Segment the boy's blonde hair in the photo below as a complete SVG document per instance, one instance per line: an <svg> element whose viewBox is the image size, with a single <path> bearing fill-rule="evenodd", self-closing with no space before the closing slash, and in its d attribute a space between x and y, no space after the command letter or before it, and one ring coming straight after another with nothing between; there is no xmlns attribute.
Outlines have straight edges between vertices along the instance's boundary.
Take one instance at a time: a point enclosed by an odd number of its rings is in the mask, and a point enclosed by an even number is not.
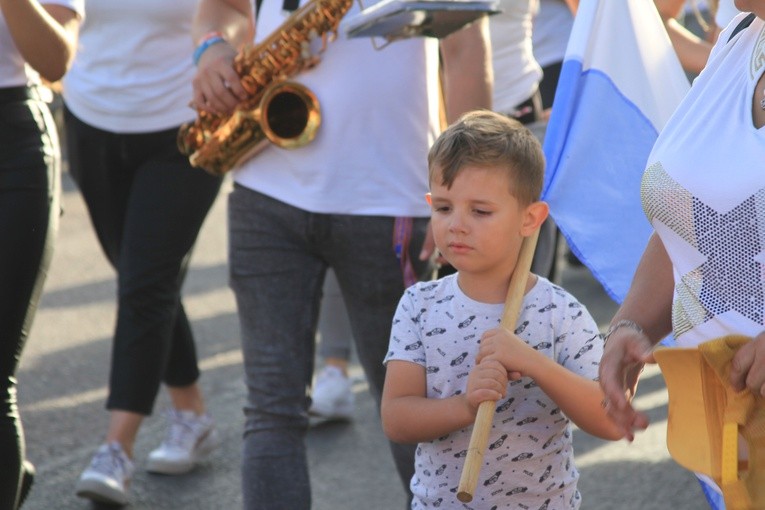
<svg viewBox="0 0 765 510"><path fill-rule="evenodd" d="M468 165L506 170L511 184L510 192L523 204L527 205L539 200L543 183L545 162L540 143L534 135L518 121L487 110L478 110L465 114L442 133L434 143L428 154L429 181L432 185L435 176L440 172L443 185L450 189L460 171Z"/></svg>

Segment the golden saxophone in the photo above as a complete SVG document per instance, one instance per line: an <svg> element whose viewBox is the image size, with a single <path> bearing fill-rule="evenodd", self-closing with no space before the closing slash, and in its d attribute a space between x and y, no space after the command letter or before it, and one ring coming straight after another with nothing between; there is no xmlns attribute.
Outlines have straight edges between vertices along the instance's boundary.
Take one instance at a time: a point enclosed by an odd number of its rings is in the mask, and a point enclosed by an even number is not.
<svg viewBox="0 0 765 510"><path fill-rule="evenodd" d="M293 148L302 146L312 141L321 122L319 103L314 93L305 86L287 79L319 63L319 54L325 50L330 34L333 41L336 36L339 23L351 7L353 0L311 0L295 12L275 31L266 39L256 45L247 45L235 57L234 68L240 77L240 82L250 97L239 104L231 115L220 116L201 111L194 122L182 125L178 134L178 147L194 167L200 167L215 175L222 175L245 160L257 154L271 142L283 148ZM310 47L320 38L321 45L319 52L313 53Z"/></svg>

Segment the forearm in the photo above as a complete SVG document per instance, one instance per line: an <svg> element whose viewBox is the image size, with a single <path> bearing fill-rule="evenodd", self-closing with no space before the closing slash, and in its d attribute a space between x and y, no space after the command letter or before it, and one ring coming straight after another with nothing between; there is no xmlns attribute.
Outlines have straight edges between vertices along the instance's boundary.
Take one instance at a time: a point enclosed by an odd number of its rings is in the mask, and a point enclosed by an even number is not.
<svg viewBox="0 0 765 510"><path fill-rule="evenodd" d="M569 7L573 14L576 14L579 4L579 0L563 0L565 4Z"/></svg>
<svg viewBox="0 0 765 510"><path fill-rule="evenodd" d="M25 61L45 79L51 82L59 80L69 68L75 53L79 23L78 15L66 7L55 5L49 5L44 8L33 0L0 0L0 7L15 45Z"/></svg>
<svg viewBox="0 0 765 510"><path fill-rule="evenodd" d="M475 411L471 411L463 394L443 399L428 398L416 396L404 396L392 399L383 400L381 411L383 429L388 438L395 442L407 444L411 443L428 442L471 425L475 419Z"/></svg>
<svg viewBox="0 0 765 510"><path fill-rule="evenodd" d="M564 414L580 428L591 435L604 439L615 440L622 438L622 434L606 413L602 405L603 393L596 381L587 379L569 370L547 357L535 351L535 359L526 374L534 380L541 390L555 402Z"/></svg>
<svg viewBox="0 0 765 510"><path fill-rule="evenodd" d="M654 0L654 3L662 19L666 20L670 18L677 18L682 12L686 0Z"/></svg>
<svg viewBox="0 0 765 510"><path fill-rule="evenodd" d="M443 90L447 121L451 123L458 119L463 113L477 109L492 109L493 72L488 20L485 17L465 28L450 35L441 41L441 48L443 63Z"/></svg>
<svg viewBox="0 0 765 510"><path fill-rule="evenodd" d="M671 318L671 311L674 288L674 281L671 262L658 235L654 233L651 237L638 266L632 281L630 289L623 303L614 316L611 324L615 324L621 320L631 320L641 327L651 342L655 344L671 332L672 327Z"/></svg>
<svg viewBox="0 0 765 510"><path fill-rule="evenodd" d="M684 27L675 18L670 18L665 21L665 26L669 36L670 40L683 68L688 71L695 73L700 73L705 66L710 54L713 44L698 37Z"/></svg>
<svg viewBox="0 0 765 510"><path fill-rule="evenodd" d="M252 42L254 35L254 28L250 0L201 0L196 13L192 29L192 35L195 45L207 34L214 32L220 32L229 44L238 49L247 43Z"/></svg>

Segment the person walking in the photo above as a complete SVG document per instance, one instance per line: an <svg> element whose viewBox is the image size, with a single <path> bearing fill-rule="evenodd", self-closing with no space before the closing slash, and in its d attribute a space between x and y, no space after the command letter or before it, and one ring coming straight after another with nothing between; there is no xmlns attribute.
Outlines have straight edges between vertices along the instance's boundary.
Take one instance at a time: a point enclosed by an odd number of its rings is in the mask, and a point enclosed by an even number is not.
<svg viewBox="0 0 765 510"><path fill-rule="evenodd" d="M21 506L31 487L35 473L33 464L28 461L23 429L16 398L17 386L16 375L24 348L28 339L53 254L59 215L61 155L57 130L48 105L53 95L41 82L57 82L68 69L74 56L79 26L84 14L83 0L0 0L0 460L0 509L15 510Z"/></svg>
<svg viewBox="0 0 765 510"><path fill-rule="evenodd" d="M222 179L190 165L177 149L176 138L179 126L195 116L189 105L194 65L189 57L191 25L197 2L193 0L170 2L139 0L126 3L86 2L89 15L82 28L81 43L71 72L63 82L64 113L71 175L82 193L100 245L117 274L117 316L113 342L108 400L109 422L104 440L76 484L76 495L100 502L126 505L135 464L133 447L143 419L152 412L161 383L166 386L173 406L167 411L168 427L165 441L149 454L146 470L159 474L181 474L190 470L217 446L219 439L203 399L193 331L182 302L181 289L198 233L219 191Z"/></svg>
<svg viewBox="0 0 765 510"><path fill-rule="evenodd" d="M429 214L421 198L427 190L426 154L439 129L438 43L422 38L399 41L378 52L370 40L341 38L329 43L317 66L289 78L306 86L319 98L323 120L314 140L303 147L288 150L273 145L233 169L234 189L229 197L230 277L240 320L248 396L245 409L242 479L245 509L308 510L312 504L305 443L315 354L315 334L323 282L328 267L333 269L346 304L357 353L375 400L379 403L385 371L382 364L395 305L404 289L405 275L426 275L432 249L425 245ZM206 112L227 114L248 97L232 64L237 51L257 34L257 42L264 40L289 20L282 1L264 0L257 15L257 31L252 24L253 14L249 0L202 0L194 31L200 67L194 81L194 103ZM442 40L447 113L491 106L491 71L485 20ZM407 487L413 468L414 445L390 444L403 486Z"/></svg>

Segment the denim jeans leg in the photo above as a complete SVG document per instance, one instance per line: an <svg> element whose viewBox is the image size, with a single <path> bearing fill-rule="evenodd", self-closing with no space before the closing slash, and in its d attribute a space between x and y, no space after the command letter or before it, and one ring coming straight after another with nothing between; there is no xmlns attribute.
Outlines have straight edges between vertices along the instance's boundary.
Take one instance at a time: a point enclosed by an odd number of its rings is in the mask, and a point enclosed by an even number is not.
<svg viewBox="0 0 765 510"><path fill-rule="evenodd" d="M326 255L335 272L347 306L358 358L365 372L371 393L379 407L385 375L385 368L382 362L387 352L393 315L405 288L403 273L393 245L394 217L358 217L334 215L332 225L332 244ZM418 259L428 224L428 218L415 218L413 224L409 253L416 274L426 278L432 269L429 264ZM407 491L414 472L414 455L415 445L404 445L390 442L390 445L399 475Z"/></svg>
<svg viewBox="0 0 765 510"><path fill-rule="evenodd" d="M312 252L307 233L310 215L300 210L237 185L229 198L230 282L235 294L239 313L248 398L246 403L242 479L245 510L309 510L311 505L309 480L304 439L308 424L307 412L309 401L306 390L310 384L313 368L315 326L317 321L319 296L326 264Z"/></svg>

